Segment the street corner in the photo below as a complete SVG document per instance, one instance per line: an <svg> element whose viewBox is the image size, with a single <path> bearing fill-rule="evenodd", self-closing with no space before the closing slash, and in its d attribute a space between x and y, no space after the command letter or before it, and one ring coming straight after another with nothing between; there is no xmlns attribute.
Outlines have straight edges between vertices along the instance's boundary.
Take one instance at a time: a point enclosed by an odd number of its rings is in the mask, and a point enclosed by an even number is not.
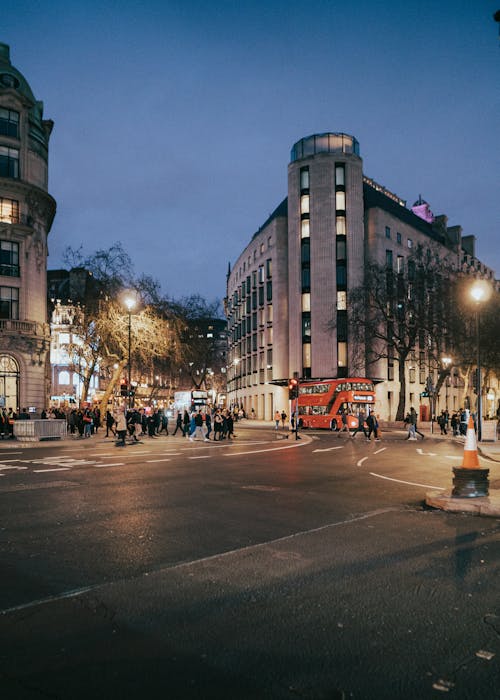
<svg viewBox="0 0 500 700"><path fill-rule="evenodd" d="M487 517L500 517L500 490L490 490L488 496L474 497L470 498L464 497L455 497L451 495L451 491L435 491L426 492L425 501L426 505L431 507L449 512L458 513L469 513L473 515Z"/></svg>

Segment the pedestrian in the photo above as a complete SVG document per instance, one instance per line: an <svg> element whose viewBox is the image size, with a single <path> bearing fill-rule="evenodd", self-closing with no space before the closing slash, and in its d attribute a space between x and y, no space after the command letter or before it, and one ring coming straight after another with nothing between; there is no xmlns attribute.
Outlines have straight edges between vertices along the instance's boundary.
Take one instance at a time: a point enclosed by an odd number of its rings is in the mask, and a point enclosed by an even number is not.
<svg viewBox="0 0 500 700"><path fill-rule="evenodd" d="M339 439L342 432L347 432L350 437L351 437L348 425L348 415L347 410L343 409L340 410L340 411L342 426L340 430L339 431L338 435Z"/></svg>
<svg viewBox="0 0 500 700"><path fill-rule="evenodd" d="M285 423L287 416L286 412L283 410L282 409L281 415L282 429L285 429Z"/></svg>
<svg viewBox="0 0 500 700"><path fill-rule="evenodd" d="M214 441L220 440L222 439L221 435L222 431L223 418L222 417L219 408L214 415Z"/></svg>
<svg viewBox="0 0 500 700"><path fill-rule="evenodd" d="M413 406L412 408L411 406L410 413L410 420L412 428L411 427L412 432L412 436L415 440L417 434L421 436L422 440L423 440L425 436L418 430L417 423L417 415L416 411Z"/></svg>
<svg viewBox="0 0 500 700"><path fill-rule="evenodd" d="M183 419L183 436L186 437L189 433L190 422L190 418L189 414L187 410L184 410Z"/></svg>
<svg viewBox="0 0 500 700"><path fill-rule="evenodd" d="M178 411L176 419L176 426L173 434L174 437L179 429L184 437L183 424L182 419L182 415L180 411Z"/></svg>
<svg viewBox="0 0 500 700"><path fill-rule="evenodd" d="M252 420L256 418L256 416L254 408L252 406L251 411L251 418Z"/></svg>
<svg viewBox="0 0 500 700"><path fill-rule="evenodd" d="M226 418L226 436L228 440L231 440L231 435L233 438L235 437L234 432L234 421L233 416L230 411L229 413L228 411Z"/></svg>
<svg viewBox="0 0 500 700"><path fill-rule="evenodd" d="M209 410L208 410L205 415L206 436L207 439L210 440L210 434L212 430L212 425L211 416Z"/></svg>
<svg viewBox="0 0 500 700"><path fill-rule="evenodd" d="M189 440L194 441L198 435L202 441L209 441L205 436L203 430L203 417L201 413L197 412L194 416L194 423L195 427L194 432L190 435Z"/></svg>
<svg viewBox="0 0 500 700"><path fill-rule="evenodd" d="M377 419L375 415L372 411L369 411L366 421L368 428L368 435L366 439L370 442L372 433L373 431L375 441L379 441L378 434L378 423Z"/></svg>
<svg viewBox="0 0 500 700"><path fill-rule="evenodd" d="M104 437L108 438L109 436L109 431L115 438L116 434L114 427L115 421L115 420L112 414L108 409L106 412L106 416L105 420L106 424L106 436Z"/></svg>
<svg viewBox="0 0 500 700"><path fill-rule="evenodd" d="M119 408L114 417L115 418L117 439L115 446L125 446L125 441L127 430L127 422L126 417L125 408Z"/></svg>
<svg viewBox="0 0 500 700"><path fill-rule="evenodd" d="M360 409L358 416L358 425L350 437L354 438L357 433L361 430L366 438L368 438L368 435L365 428L365 423L366 417L365 413L363 409Z"/></svg>
<svg viewBox="0 0 500 700"><path fill-rule="evenodd" d="M278 430L281 417L281 415L279 411L277 410L275 413L274 417L275 423L275 430Z"/></svg>
<svg viewBox="0 0 500 700"><path fill-rule="evenodd" d="M167 436L169 435L168 428L168 417L165 411L164 410L161 414L160 419L160 426L159 433L165 431L165 432Z"/></svg>

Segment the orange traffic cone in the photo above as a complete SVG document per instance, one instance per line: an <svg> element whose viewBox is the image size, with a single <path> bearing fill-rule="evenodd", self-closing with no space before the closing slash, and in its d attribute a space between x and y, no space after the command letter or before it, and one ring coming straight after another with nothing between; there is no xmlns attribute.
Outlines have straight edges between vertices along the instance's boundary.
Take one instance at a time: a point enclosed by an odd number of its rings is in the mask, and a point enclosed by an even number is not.
<svg viewBox="0 0 500 700"><path fill-rule="evenodd" d="M473 469L480 468L477 447L476 437L474 427L474 422L472 416L469 416L463 457L462 468Z"/></svg>

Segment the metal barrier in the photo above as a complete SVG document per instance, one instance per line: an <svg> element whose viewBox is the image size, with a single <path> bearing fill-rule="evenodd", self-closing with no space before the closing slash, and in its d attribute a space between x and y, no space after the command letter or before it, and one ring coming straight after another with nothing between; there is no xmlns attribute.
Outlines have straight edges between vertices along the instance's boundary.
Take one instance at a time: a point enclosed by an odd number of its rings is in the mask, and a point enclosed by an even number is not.
<svg viewBox="0 0 500 700"><path fill-rule="evenodd" d="M66 420L54 419L38 420L16 420L13 426L14 437L19 441L39 441L64 439L67 435L67 424Z"/></svg>

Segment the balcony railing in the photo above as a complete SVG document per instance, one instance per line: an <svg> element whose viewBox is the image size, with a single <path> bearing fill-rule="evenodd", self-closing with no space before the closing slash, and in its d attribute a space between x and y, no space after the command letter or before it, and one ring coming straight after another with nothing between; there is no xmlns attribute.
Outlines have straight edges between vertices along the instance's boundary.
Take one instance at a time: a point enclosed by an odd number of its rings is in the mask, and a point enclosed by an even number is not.
<svg viewBox="0 0 500 700"><path fill-rule="evenodd" d="M34 335L37 335L37 331L39 324L35 322L27 321L23 321L8 319L0 319L0 331L4 331L11 332Z"/></svg>

